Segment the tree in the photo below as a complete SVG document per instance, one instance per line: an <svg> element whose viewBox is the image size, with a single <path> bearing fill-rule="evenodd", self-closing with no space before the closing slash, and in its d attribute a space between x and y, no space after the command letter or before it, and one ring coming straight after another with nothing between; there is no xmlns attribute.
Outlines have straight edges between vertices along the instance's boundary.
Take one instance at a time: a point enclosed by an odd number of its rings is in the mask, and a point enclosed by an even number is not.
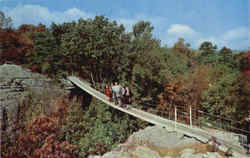
<svg viewBox="0 0 250 158"><path fill-rule="evenodd" d="M120 78L124 75L121 68L124 63L124 60L121 60L128 51L128 45L130 41L130 36L126 33L123 25L119 25L114 21L110 22L109 19L102 16L97 16L93 19L80 19L76 22L64 23L59 25L55 24L52 24L50 29L55 39L57 45L60 47L61 51L62 59L66 68L69 73L73 72L77 75L80 75L85 78L91 79L91 81L100 82L110 82L115 78Z"/></svg>
<svg viewBox="0 0 250 158"><path fill-rule="evenodd" d="M164 85L164 89L163 98L164 99L161 104L157 105L157 109L158 108L166 112L170 110L173 114L174 112L173 106L181 107L181 112L189 113L190 107L192 107L195 120L197 120L198 116L198 112L201 108L201 106L200 106L202 94L204 90L208 89L209 85L209 79L211 68L210 66L205 66L205 65L197 67L191 71L193 72L179 75L174 78L168 80L170 81ZM189 120L188 119L184 117L185 118L180 118L187 122ZM173 120L173 115L170 114L170 116ZM182 117L186 115L182 115L181 117Z"/></svg>
<svg viewBox="0 0 250 158"><path fill-rule="evenodd" d="M61 42L63 33L64 34L70 32L72 28L72 24L68 22L69 23L65 23L58 25L54 23L51 24L50 29L50 30L54 37L58 46L59 44L60 46Z"/></svg>
<svg viewBox="0 0 250 158"><path fill-rule="evenodd" d="M151 49L153 50L144 53L144 56L140 56L140 60L138 60L133 67L132 75L133 89L133 90L135 97L142 99L149 100L155 100L158 94L162 92L163 90L162 83L164 79L164 75L160 73L163 68L163 61L160 55L159 56L160 52L159 49Z"/></svg>
<svg viewBox="0 0 250 158"><path fill-rule="evenodd" d="M202 43L199 49L201 54L201 55L206 56L211 54L215 54L214 53L217 48L217 46L212 44L211 42L206 41Z"/></svg>
<svg viewBox="0 0 250 158"><path fill-rule="evenodd" d="M34 25L30 24L23 24L19 26L17 30L18 32L23 33L35 32L36 27Z"/></svg>
<svg viewBox="0 0 250 158"><path fill-rule="evenodd" d="M185 55L181 53L176 53L172 50L162 48L161 51L163 62L161 63L165 66L164 67L161 71L160 74L164 74L165 78L166 81L167 80L166 84L169 81L174 79L179 76L184 75L187 71L188 73L189 68L190 58L189 58Z"/></svg>
<svg viewBox="0 0 250 158"><path fill-rule="evenodd" d="M245 76L250 75L250 51L247 52L243 52L241 55L240 60L240 68L243 73L247 75Z"/></svg>
<svg viewBox="0 0 250 158"><path fill-rule="evenodd" d="M201 63L207 64L212 63L216 60L216 53L215 55L217 47L217 46L212 44L211 42L206 41L204 42L200 45L199 52L201 53L199 54L198 59Z"/></svg>
<svg viewBox="0 0 250 158"><path fill-rule="evenodd" d="M189 43L185 43L184 40L185 42L184 38L179 38L177 42L174 44L173 49L175 52L178 52L183 54L187 56L192 56L192 52L190 48L189 49L190 45Z"/></svg>
<svg viewBox="0 0 250 158"><path fill-rule="evenodd" d="M238 95L240 102L239 101L240 105L238 108L241 114L241 121L243 117L245 119L249 117L250 113L250 77L250 51L248 51L242 53L240 59L240 68L241 74L238 79L240 86L239 95Z"/></svg>
<svg viewBox="0 0 250 158"><path fill-rule="evenodd" d="M0 64L4 63L7 61L12 62L18 64L27 64L27 61L25 57L26 57L27 53L31 51L33 46L33 43L26 35L19 33L16 31L10 29L6 29L4 30L0 30Z"/></svg>
<svg viewBox="0 0 250 158"><path fill-rule="evenodd" d="M62 48L62 54L65 60L65 65L69 72L71 73L77 70L77 65L80 62L75 61L78 59L81 59L80 54L82 51L80 45L81 47L82 39L81 40L80 35L77 31L76 26L75 28L74 23L71 23L71 27L72 27L70 31L63 34L61 37L60 47ZM81 65L78 65L80 67L81 67L82 63Z"/></svg>
<svg viewBox="0 0 250 158"><path fill-rule="evenodd" d="M146 34L150 34L150 36L153 29L155 29L151 26L150 22L142 21L141 21L137 23L133 26L133 34L135 38L137 38L141 37Z"/></svg>
<svg viewBox="0 0 250 158"><path fill-rule="evenodd" d="M1 11L0 12L0 30L3 29L11 28L12 26L12 19L10 17L6 17L4 13Z"/></svg>
<svg viewBox="0 0 250 158"><path fill-rule="evenodd" d="M153 38L152 33L153 28L149 22L140 21L133 26L133 31L130 35L131 37L131 41L130 46L128 52L124 55L124 59L126 59L126 63L122 66L126 73L127 72L124 78L128 81L130 81L131 88L133 89L136 97L152 98L156 93L156 87L160 87L156 77L157 76L161 66L159 65L161 64L159 56L159 52L160 44L159 40Z"/></svg>
<svg viewBox="0 0 250 158"><path fill-rule="evenodd" d="M219 55L223 57L225 58L223 59L227 59L227 58L232 56L232 50L230 48L224 47L219 51Z"/></svg>
<svg viewBox="0 0 250 158"><path fill-rule="evenodd" d="M239 64L238 63L234 58L232 51L230 48L223 47L219 52L219 62L223 64L225 64L233 68L237 69L239 68Z"/></svg>
<svg viewBox="0 0 250 158"><path fill-rule="evenodd" d="M239 74L239 70L235 70L228 66L224 64L219 64L215 67L212 67L212 72L209 76L210 81L210 85L208 89L203 92L202 97L202 103L204 110L213 115L217 115L221 117L232 118L230 119L235 119L237 115L237 107L241 104L239 101L238 93L240 88L238 78Z"/></svg>
<svg viewBox="0 0 250 158"><path fill-rule="evenodd" d="M30 34L30 38L33 40L34 44L34 48L32 52L27 56L29 60L30 66L34 68L36 68L32 70L44 73L51 75L56 75L59 71L63 69L63 64L64 64L60 54L60 50L57 44L55 39L50 31L47 29L44 31L40 31L42 30L38 29L39 32L34 32Z"/></svg>

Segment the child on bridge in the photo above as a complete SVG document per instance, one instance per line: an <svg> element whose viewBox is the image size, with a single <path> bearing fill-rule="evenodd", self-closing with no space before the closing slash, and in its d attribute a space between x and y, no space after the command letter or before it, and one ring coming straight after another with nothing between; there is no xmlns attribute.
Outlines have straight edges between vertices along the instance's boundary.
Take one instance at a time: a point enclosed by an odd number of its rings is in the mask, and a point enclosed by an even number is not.
<svg viewBox="0 0 250 158"><path fill-rule="evenodd" d="M105 93L108 98L108 100L112 102L112 96L111 89L109 85L106 85L105 88Z"/></svg>

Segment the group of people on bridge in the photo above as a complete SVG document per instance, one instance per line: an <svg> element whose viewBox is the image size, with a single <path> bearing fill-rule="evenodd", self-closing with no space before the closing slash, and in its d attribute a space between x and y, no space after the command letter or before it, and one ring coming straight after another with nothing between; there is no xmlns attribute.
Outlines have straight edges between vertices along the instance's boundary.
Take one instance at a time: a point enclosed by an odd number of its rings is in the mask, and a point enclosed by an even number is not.
<svg viewBox="0 0 250 158"><path fill-rule="evenodd" d="M122 107L126 107L127 104L131 104L131 95L132 97L130 90L128 86L122 87L124 86L121 86L118 82L114 82L111 86L107 85L105 87L105 93L108 98L110 102L114 102Z"/></svg>

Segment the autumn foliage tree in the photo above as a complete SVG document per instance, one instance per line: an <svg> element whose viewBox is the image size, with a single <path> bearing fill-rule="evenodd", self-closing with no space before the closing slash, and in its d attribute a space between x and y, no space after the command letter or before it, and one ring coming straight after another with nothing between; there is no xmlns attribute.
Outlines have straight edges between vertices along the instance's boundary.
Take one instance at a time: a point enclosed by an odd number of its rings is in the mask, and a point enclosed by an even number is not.
<svg viewBox="0 0 250 158"><path fill-rule="evenodd" d="M28 38L28 37L23 31L15 30L11 28L11 18L7 17L5 17L4 13L0 12L0 64L2 64L6 62L12 62L18 64L27 64L26 56L28 52L30 52L32 50L33 44L32 40Z"/></svg>
<svg viewBox="0 0 250 158"><path fill-rule="evenodd" d="M241 70L244 74L244 76L245 74L247 78L250 74L250 51L247 52L244 52L244 54L242 54L242 56L240 60L240 68Z"/></svg>
<svg viewBox="0 0 250 158"><path fill-rule="evenodd" d="M178 52L190 57L193 56L193 53L191 49L190 48L191 45L189 43L185 43L185 42L184 38L179 38L177 42L174 44L173 49L175 52Z"/></svg>
<svg viewBox="0 0 250 158"><path fill-rule="evenodd" d="M202 67L198 67L192 71L195 71L184 76L179 76L182 78L176 78L172 80L167 84L165 85L164 90L163 96L165 101L160 104L157 105L157 108L161 110L166 110L164 111L170 110L173 112L175 106L182 112L184 112L188 114L185 118L181 118L185 120L183 121L188 121L189 117L189 111L191 107L194 110L193 115L195 119L198 119L199 115L197 112L198 110L202 110L201 104L202 98L202 93L209 88L210 82L209 75L210 77L211 71L211 67L203 66Z"/></svg>
<svg viewBox="0 0 250 158"><path fill-rule="evenodd" d="M26 36L16 32L16 31L10 29L6 29L4 30L0 30L0 44L1 48L0 53L0 64L2 64L8 61L8 62L12 62L18 64L27 64L26 55L32 48L33 46L33 42Z"/></svg>
<svg viewBox="0 0 250 158"><path fill-rule="evenodd" d="M75 146L70 144L66 141L61 141L58 136L59 136L60 132L60 127L57 119L46 116L40 116L35 119L27 128L24 134L19 136L19 137L15 145L11 148L5 153L3 153L3 157L6 158L27 158L31 157L36 158L56 158L60 157L69 158L77 158L78 150L79 149Z"/></svg>
<svg viewBox="0 0 250 158"><path fill-rule="evenodd" d="M241 75L239 77L239 81L241 87L240 92L240 97L241 103L239 109L247 109L249 110L246 110L242 111L243 116L245 116L242 118L246 118L249 117L250 113L250 97L249 99L250 93L250 51L247 51L242 54L240 58L240 65ZM238 110L240 111L242 110Z"/></svg>

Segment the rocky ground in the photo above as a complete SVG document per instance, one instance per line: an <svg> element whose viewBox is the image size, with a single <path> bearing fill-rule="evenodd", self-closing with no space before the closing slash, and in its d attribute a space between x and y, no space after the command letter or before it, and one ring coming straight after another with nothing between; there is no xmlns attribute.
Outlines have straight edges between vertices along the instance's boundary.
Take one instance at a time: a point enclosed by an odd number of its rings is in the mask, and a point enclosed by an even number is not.
<svg viewBox="0 0 250 158"><path fill-rule="evenodd" d="M112 151L105 154L101 156L89 156L89 158L244 158L237 155L226 156L226 154L222 152L218 151L212 146L207 144L203 144L196 140L192 138L187 137L183 135L172 131L168 131L161 127L157 126L153 126L137 132L130 136L125 143L120 145Z"/></svg>

